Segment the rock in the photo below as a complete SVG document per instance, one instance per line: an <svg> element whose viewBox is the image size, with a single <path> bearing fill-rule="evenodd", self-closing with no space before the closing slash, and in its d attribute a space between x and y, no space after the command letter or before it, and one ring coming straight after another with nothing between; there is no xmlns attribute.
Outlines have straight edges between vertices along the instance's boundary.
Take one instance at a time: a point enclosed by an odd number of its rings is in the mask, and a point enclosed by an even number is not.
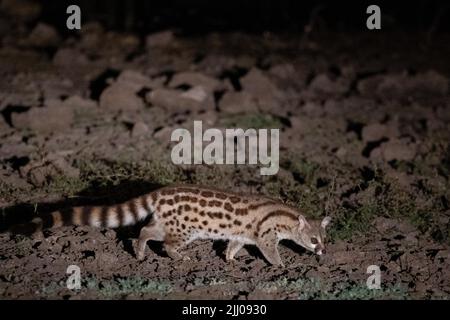
<svg viewBox="0 0 450 320"><path fill-rule="evenodd" d="M307 116L310 117L319 117L323 115L324 114L324 110L321 104L316 102L311 101L307 101L303 106L302 109Z"/></svg>
<svg viewBox="0 0 450 320"><path fill-rule="evenodd" d="M78 46L83 49L87 49L90 50L94 49L99 45L102 40L104 33L104 29L100 23L96 22L88 22L82 25L84 26L80 29L81 38L78 43Z"/></svg>
<svg viewBox="0 0 450 320"><path fill-rule="evenodd" d="M198 64L198 68L206 73L210 75L219 76L226 70L232 69L235 64L235 60L229 56L223 55L210 54L205 56L203 60Z"/></svg>
<svg viewBox="0 0 450 320"><path fill-rule="evenodd" d="M75 65L77 66L82 65L87 65L89 62L89 60L85 54L80 52L79 50L70 48L60 48L56 53L53 58L53 64L57 66L66 67L71 67Z"/></svg>
<svg viewBox="0 0 450 320"><path fill-rule="evenodd" d="M57 47L61 40L59 35L57 31L54 27L44 23L38 23L36 26L25 40L25 45L40 48Z"/></svg>
<svg viewBox="0 0 450 320"><path fill-rule="evenodd" d="M398 171L398 170L391 169L386 171L386 177L396 181L399 185L405 188L410 188L411 186L415 181L414 176L410 175L406 174L408 173Z"/></svg>
<svg viewBox="0 0 450 320"><path fill-rule="evenodd" d="M65 96L72 94L75 90L72 80L65 78L62 79L57 77L49 77L48 79L42 80L40 84L40 88L42 92L42 94L46 100L53 99L60 101L60 97Z"/></svg>
<svg viewBox="0 0 450 320"><path fill-rule="evenodd" d="M148 93L146 96L146 100L155 105L162 107L170 112L179 112L187 110L195 111L206 110L213 108L214 104L212 96L206 93L206 91L201 87L195 87L185 92L181 92L176 90L166 89L157 89Z"/></svg>
<svg viewBox="0 0 450 320"><path fill-rule="evenodd" d="M221 99L219 103L220 110L226 113L235 114L240 113L253 112L257 112L258 108L256 100L252 95L244 91L236 92L232 91L230 92L226 92Z"/></svg>
<svg viewBox="0 0 450 320"><path fill-rule="evenodd" d="M174 88L183 85L188 85L192 87L199 86L204 88L207 92L212 93L216 91L224 89L224 85L220 80L210 77L198 72L183 72L175 74L169 84L169 87Z"/></svg>
<svg viewBox="0 0 450 320"><path fill-rule="evenodd" d="M394 126L390 126L383 124L377 123L373 123L375 124L370 124L366 126L362 129L362 138L364 142L370 142L377 141L383 138L390 138L395 137L399 134Z"/></svg>
<svg viewBox="0 0 450 320"><path fill-rule="evenodd" d="M312 81L309 87L310 90L316 94L323 96L333 97L338 96L344 94L348 90L349 84L344 81L340 81L338 80L334 81L330 79L330 77L326 74L318 74Z"/></svg>
<svg viewBox="0 0 450 320"><path fill-rule="evenodd" d="M181 96L182 97L188 99L190 99L196 101L200 103L204 102L208 98L208 94L202 86L199 86L192 88L187 91L182 93Z"/></svg>
<svg viewBox="0 0 450 320"><path fill-rule="evenodd" d="M14 128L27 128L40 133L47 133L63 131L70 127L74 120L74 114L72 109L64 106L62 102L58 104L54 103L49 106L31 108L30 111L23 113L12 113L12 123Z"/></svg>
<svg viewBox="0 0 450 320"><path fill-rule="evenodd" d="M86 108L86 109L98 107L96 101L90 99L86 99L76 95L68 97L66 100L63 101L63 105L70 108L76 109L80 109Z"/></svg>
<svg viewBox="0 0 450 320"><path fill-rule="evenodd" d="M1 168L0 169L0 181L6 185L12 186L16 189L20 189L25 190L29 189L32 186L29 184L21 177L19 175L17 172L8 172L8 171ZM2 200L4 199L0 199L0 205L1 205L3 201Z"/></svg>
<svg viewBox="0 0 450 320"><path fill-rule="evenodd" d="M21 176L27 178L29 182L36 186L41 186L48 182L51 178L56 176L63 175L67 177L74 178L78 178L80 174L79 169L73 167L66 161L62 155L58 154L51 154L39 161L33 161L22 167L20 167L19 171Z"/></svg>
<svg viewBox="0 0 450 320"><path fill-rule="evenodd" d="M275 85L271 81L268 77L264 75L262 71L256 68L253 68L240 81L244 91L250 94L256 98L260 109L263 111L267 110L271 110L278 105L278 100L282 97L281 93Z"/></svg>
<svg viewBox="0 0 450 320"><path fill-rule="evenodd" d="M150 131L148 126L143 122L138 122L134 124L131 132L131 136L134 138L140 137L145 135L149 133Z"/></svg>
<svg viewBox="0 0 450 320"><path fill-rule="evenodd" d="M159 130L154 133L153 137L162 143L167 144L168 144L171 142L171 138L172 132L177 128L173 127L165 127Z"/></svg>
<svg viewBox="0 0 450 320"><path fill-rule="evenodd" d="M446 77L432 70L412 76L410 76L405 72L397 74L380 75L359 81L357 86L362 95L375 96L379 98L396 100L397 99L421 99L445 97L448 92L449 81Z"/></svg>
<svg viewBox="0 0 450 320"><path fill-rule="evenodd" d="M397 140L392 140L382 144L381 147L384 160L388 162L392 160L400 160L409 161L413 160L416 154L416 147L412 144L408 144L404 141L395 139Z"/></svg>
<svg viewBox="0 0 450 320"><path fill-rule="evenodd" d="M252 68L240 81L243 89L249 93L256 95L261 94L266 95L268 91L270 92L278 90L266 75L260 70L256 68Z"/></svg>
<svg viewBox="0 0 450 320"><path fill-rule="evenodd" d="M133 70L125 70L121 72L116 81L119 83L123 83L133 88L134 91L137 92L144 88L153 88L152 81L146 76L141 73L138 72Z"/></svg>
<svg viewBox="0 0 450 320"><path fill-rule="evenodd" d="M115 82L104 90L101 94L99 103L101 108L103 108L116 111L121 110L136 110L144 108L144 103L141 98L136 95L136 87L135 85L122 82Z"/></svg>
<svg viewBox="0 0 450 320"><path fill-rule="evenodd" d="M0 10L7 15L12 17L16 20L27 23L33 21L38 18L41 12L42 8L41 4L37 1L23 0L4 0L0 2Z"/></svg>
<svg viewBox="0 0 450 320"><path fill-rule="evenodd" d="M293 94L297 95L299 90L301 90L305 87L307 78L310 71L305 68L296 69L293 64L289 63L282 63L274 65L269 69L268 73L273 79L276 84L279 88L282 88L286 95L289 90L293 90Z"/></svg>
<svg viewBox="0 0 450 320"><path fill-rule="evenodd" d="M3 81L0 90L0 110L9 105L30 106L39 105L41 101L41 92L40 87L37 81L33 81L28 74L22 73L17 73L13 78Z"/></svg>
<svg viewBox="0 0 450 320"><path fill-rule="evenodd" d="M174 39L174 35L172 31L168 30L164 31L158 32L157 33L153 33L147 36L145 41L146 47L147 49L161 47L166 47L173 43Z"/></svg>
<svg viewBox="0 0 450 320"><path fill-rule="evenodd" d="M448 78L441 74L433 70L430 70L415 77L411 85L410 91L413 96L420 98L426 98L430 96L444 97L447 95L449 87L449 82Z"/></svg>

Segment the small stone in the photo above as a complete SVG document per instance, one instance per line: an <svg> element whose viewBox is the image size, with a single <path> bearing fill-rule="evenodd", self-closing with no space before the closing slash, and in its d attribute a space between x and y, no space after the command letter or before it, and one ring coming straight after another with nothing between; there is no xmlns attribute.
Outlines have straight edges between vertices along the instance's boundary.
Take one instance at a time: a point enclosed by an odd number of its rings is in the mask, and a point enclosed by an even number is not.
<svg viewBox="0 0 450 320"><path fill-rule="evenodd" d="M138 72L133 70L123 70L119 76L116 81L119 83L123 83L131 87L137 92L142 89L145 88L152 88L152 81L146 76L141 73Z"/></svg>
<svg viewBox="0 0 450 320"><path fill-rule="evenodd" d="M168 30L164 31L158 32L157 33L153 33L147 36L145 41L147 49L159 47L166 47L170 45L174 40L174 35L172 31Z"/></svg>
<svg viewBox="0 0 450 320"><path fill-rule="evenodd" d="M134 137L134 138L143 136L149 133L149 127L143 122L138 122L134 124L131 132L131 136Z"/></svg>
<svg viewBox="0 0 450 320"><path fill-rule="evenodd" d="M12 113L12 123L15 128L27 128L42 133L46 133L63 131L69 128L73 122L74 118L73 110L65 106L61 103L57 104L52 104L51 106L31 108L27 113Z"/></svg>
<svg viewBox="0 0 450 320"><path fill-rule="evenodd" d="M202 86L199 86L192 88L185 92L181 94L181 97L194 100L195 101L200 102L204 102L208 98L208 94Z"/></svg>
<svg viewBox="0 0 450 320"><path fill-rule="evenodd" d="M54 27L44 23L38 23L36 26L25 40L25 44L30 46L39 48L56 47L58 46L61 40L57 31Z"/></svg>
<svg viewBox="0 0 450 320"><path fill-rule="evenodd" d="M224 88L224 86L220 80L208 76L198 72L183 72L175 74L170 82L169 87L174 88L178 87L182 85L188 85L192 87L200 86L204 88L207 92L212 93L215 91L220 90Z"/></svg>
<svg viewBox="0 0 450 320"><path fill-rule="evenodd" d="M86 108L86 109L98 107L96 101L90 99L86 99L76 95L68 97L63 103L64 105L65 106L76 109L81 108Z"/></svg>
<svg viewBox="0 0 450 320"><path fill-rule="evenodd" d="M154 138L163 143L167 143L167 144L171 142L171 138L172 132L176 129L172 127L165 127L155 132L154 137Z"/></svg>
<svg viewBox="0 0 450 320"><path fill-rule="evenodd" d="M257 99L258 105L260 110L263 111L273 110L278 104L279 99L282 98L282 94L271 80L260 70L256 68L254 68L240 80L243 90L250 94Z"/></svg>
<svg viewBox="0 0 450 320"><path fill-rule="evenodd" d="M119 110L136 110L144 108L144 103L141 98L136 95L136 86L121 82L115 82L103 91L100 97L100 107L116 111Z"/></svg>
<svg viewBox="0 0 450 320"><path fill-rule="evenodd" d="M170 112L179 112L187 110L194 111L207 110L212 108L214 104L212 96L207 94L202 88L192 88L184 93L176 90L166 89L157 89L150 92L146 95L146 100L152 104L163 108Z"/></svg>
<svg viewBox="0 0 450 320"><path fill-rule="evenodd" d="M53 58L53 62L56 66L67 67L71 67L75 65L87 65L89 62L89 60L85 54L75 49L67 48L60 48L56 53Z"/></svg>
<svg viewBox="0 0 450 320"><path fill-rule="evenodd" d="M5 14L12 17L16 20L27 23L33 21L38 18L41 13L42 9L42 4L36 1L22 0L4 0L0 2L0 11Z"/></svg>
<svg viewBox="0 0 450 320"><path fill-rule="evenodd" d="M239 113L252 112L257 112L258 108L256 100L252 95L244 91L236 92L232 91L230 92L226 92L220 100L219 105L220 110L226 113L235 114Z"/></svg>
<svg viewBox="0 0 450 320"><path fill-rule="evenodd" d="M412 144L407 144L406 142L399 140L391 140L381 145L384 159L388 162L394 160L399 160L410 161L414 159L416 155L416 147Z"/></svg>
<svg viewBox="0 0 450 320"><path fill-rule="evenodd" d="M379 140L383 138L383 137L387 137L388 133L388 129L386 125L378 123L374 123L376 124L372 124L365 126L362 130L362 138L364 142L370 142Z"/></svg>
<svg viewBox="0 0 450 320"><path fill-rule="evenodd" d="M318 74L312 81L309 87L311 91L317 94L327 96L335 96L344 94L348 89L349 84L343 81L336 80L336 81L331 80L327 74Z"/></svg>

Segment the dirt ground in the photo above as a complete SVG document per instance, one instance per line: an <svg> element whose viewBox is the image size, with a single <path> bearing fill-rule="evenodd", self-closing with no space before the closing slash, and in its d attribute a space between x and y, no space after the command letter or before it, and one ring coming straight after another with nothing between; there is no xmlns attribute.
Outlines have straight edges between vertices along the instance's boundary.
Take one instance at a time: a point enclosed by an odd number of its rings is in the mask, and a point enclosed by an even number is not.
<svg viewBox="0 0 450 320"><path fill-rule="evenodd" d="M256 249L248 246L232 264L224 261L225 242L196 241L186 249L191 261L175 262L166 256L159 243L149 243L146 260L137 262L132 247L140 226L115 230L72 227L47 231L44 240L0 233L0 298L5 299L313 299L448 299L450 295L450 190L450 102L449 97L450 37L382 33L350 34L333 33L292 36L273 34L212 33L192 38L169 30L143 37L104 30L99 24L90 23L74 36L62 36L52 27L41 23L31 30L18 28L13 33L1 29L0 70L0 184L1 230L42 212L68 205L119 202L162 185L178 182L201 184L242 192L265 194L298 207L307 217L316 218L329 214L333 219L326 254L320 258L287 241L279 250L286 267L271 267ZM237 165L207 166L175 166L170 159L170 134L174 128L191 128L194 120L203 120L204 127L280 128L280 172L274 176L260 176L258 166ZM366 288L367 269L371 264L381 267L381 290L370 290ZM66 288L68 265L80 266L82 289L73 291Z"/></svg>

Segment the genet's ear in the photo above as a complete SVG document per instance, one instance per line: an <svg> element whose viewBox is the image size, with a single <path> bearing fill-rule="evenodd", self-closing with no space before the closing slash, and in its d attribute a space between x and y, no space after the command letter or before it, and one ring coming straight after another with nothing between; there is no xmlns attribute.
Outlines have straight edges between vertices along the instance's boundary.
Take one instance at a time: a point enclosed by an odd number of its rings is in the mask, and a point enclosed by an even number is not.
<svg viewBox="0 0 450 320"><path fill-rule="evenodd" d="M321 222L321 226L324 230L326 228L331 221L331 217L328 217L328 216L324 218Z"/></svg>
<svg viewBox="0 0 450 320"><path fill-rule="evenodd" d="M299 224L299 231L302 231L304 228L306 224L306 220L301 214L298 218Z"/></svg>

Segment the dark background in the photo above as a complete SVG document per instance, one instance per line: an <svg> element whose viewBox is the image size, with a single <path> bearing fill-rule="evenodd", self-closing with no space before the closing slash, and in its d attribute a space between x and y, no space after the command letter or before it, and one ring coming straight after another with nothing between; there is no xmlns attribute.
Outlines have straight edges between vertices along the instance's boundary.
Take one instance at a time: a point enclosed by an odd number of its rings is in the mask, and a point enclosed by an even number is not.
<svg viewBox="0 0 450 320"><path fill-rule="evenodd" d="M304 26L314 20L316 26L324 29L338 31L355 31L365 29L367 16L366 9L370 4L380 5L382 15L382 29L402 31L437 32L448 31L450 24L450 7L448 1L428 1L424 0L412 1L312 1L290 0L234 0L222 1L200 0L131 0L127 1L119 0L95 0L65 1L44 0L42 19L60 27L65 25L66 16L65 11L69 4L78 4L82 10L82 21L101 21L108 29L131 31L144 33L169 28L173 28L189 33L198 33L214 31L235 31L258 32L262 31L285 32L300 32L304 30Z"/></svg>

